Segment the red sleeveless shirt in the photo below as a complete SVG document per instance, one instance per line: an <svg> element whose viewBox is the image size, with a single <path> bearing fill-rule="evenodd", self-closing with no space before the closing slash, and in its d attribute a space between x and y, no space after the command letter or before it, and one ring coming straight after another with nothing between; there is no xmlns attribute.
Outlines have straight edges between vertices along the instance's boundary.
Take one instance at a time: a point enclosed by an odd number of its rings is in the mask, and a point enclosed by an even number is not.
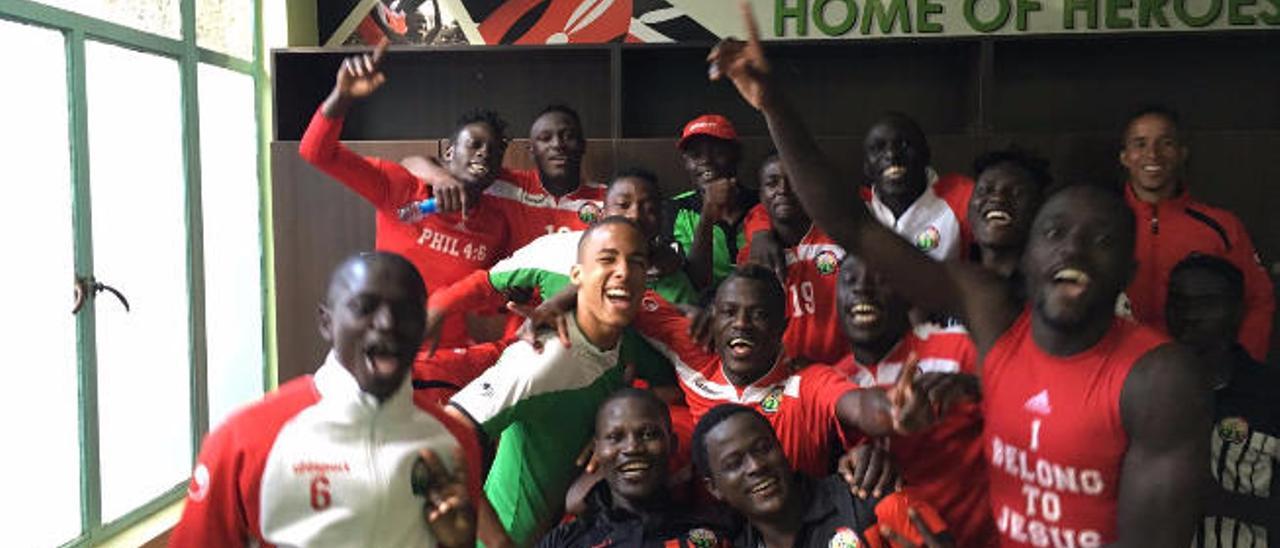
<svg viewBox="0 0 1280 548"><path fill-rule="evenodd" d="M1129 440L1121 419L1120 400L1125 380L1139 358L1169 340L1154 330L1117 318L1105 336L1090 349L1068 357L1053 356L1040 349L1032 339L1030 308L998 339L986 357L982 374L985 454L989 464L990 500L1003 547L1046 546L1081 548L1094 547L1115 541L1119 475Z"/></svg>

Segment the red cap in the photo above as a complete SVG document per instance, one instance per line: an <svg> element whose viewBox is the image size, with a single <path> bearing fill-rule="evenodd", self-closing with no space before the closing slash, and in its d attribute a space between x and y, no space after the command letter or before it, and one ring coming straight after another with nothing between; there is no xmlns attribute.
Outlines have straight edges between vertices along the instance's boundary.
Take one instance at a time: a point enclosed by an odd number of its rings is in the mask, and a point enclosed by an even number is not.
<svg viewBox="0 0 1280 548"><path fill-rule="evenodd" d="M695 135L704 135L728 141L738 141L738 136L732 123L726 117L716 114L704 114L693 119L684 126L680 140L677 144L677 148L683 148L688 140Z"/></svg>

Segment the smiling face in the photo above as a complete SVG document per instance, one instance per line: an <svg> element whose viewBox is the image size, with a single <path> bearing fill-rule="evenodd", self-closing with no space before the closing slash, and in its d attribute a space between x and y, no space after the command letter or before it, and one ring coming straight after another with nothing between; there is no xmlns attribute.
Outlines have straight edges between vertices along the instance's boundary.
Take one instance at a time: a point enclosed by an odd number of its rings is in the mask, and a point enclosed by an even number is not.
<svg viewBox="0 0 1280 548"><path fill-rule="evenodd" d="M625 499L637 505L658 495L664 488L667 475L667 464L674 440L671 431L667 411L654 399L633 396L610 399L597 412L594 453L613 495Z"/></svg>
<svg viewBox="0 0 1280 548"><path fill-rule="evenodd" d="M762 165L760 169L760 186L759 193L760 201L765 207L772 224L789 226L807 224L810 220L792 189L790 180L779 157L771 155Z"/></svg>
<svg viewBox="0 0 1280 548"><path fill-rule="evenodd" d="M1181 142L1176 124L1166 116L1158 113L1150 113L1135 118L1126 129L1123 148L1120 154L1120 162L1128 172L1129 184L1138 197L1149 202L1170 198L1177 193L1183 167L1189 151Z"/></svg>
<svg viewBox="0 0 1280 548"><path fill-rule="evenodd" d="M648 240L658 235L660 228L661 205L650 183L638 177L625 176L617 179L610 186L606 194L604 212L605 216L621 216L630 219L640 227Z"/></svg>
<svg viewBox="0 0 1280 548"><path fill-rule="evenodd" d="M505 144L489 124L480 121L463 126L445 151L444 157L446 165L451 174L464 183L469 191L478 191L486 189L500 171L505 148Z"/></svg>
<svg viewBox="0 0 1280 548"><path fill-rule="evenodd" d="M577 298L577 315L579 326L588 337L595 333L615 336L633 320L645 288L646 273L648 266L648 249L644 235L632 223L608 217L584 232L578 251L578 263L571 268L570 281L579 287Z"/></svg>
<svg viewBox="0 0 1280 548"><path fill-rule="evenodd" d="M927 184L927 169L930 159L929 147L922 132L914 122L902 116L887 116L873 126L864 139L864 173L879 195L920 196Z"/></svg>
<svg viewBox="0 0 1280 548"><path fill-rule="evenodd" d="M586 148L586 144L581 126L575 118L564 112L552 110L545 113L538 117L531 127L529 149L540 173L545 177L556 180L575 176L580 172L582 161Z"/></svg>
<svg viewBox="0 0 1280 548"><path fill-rule="evenodd" d="M845 336L855 347L866 346L878 347L888 339L890 343L898 341L910 326L908 303L889 288L880 277L850 253L840 265L837 293L837 298L841 313L841 323Z"/></svg>
<svg viewBox="0 0 1280 548"><path fill-rule="evenodd" d="M742 412L728 417L707 432L705 439L709 480L707 480L708 489L713 496L752 521L778 515L784 511L795 488L793 472L770 425L758 414Z"/></svg>
<svg viewBox="0 0 1280 548"><path fill-rule="evenodd" d="M782 351L781 339L787 324L782 293L773 274L765 269L763 280L731 274L718 288L713 306L713 324L715 345L722 360L725 373L735 382L752 382L766 374L773 367Z"/></svg>
<svg viewBox="0 0 1280 548"><path fill-rule="evenodd" d="M422 341L425 324L425 291L423 283L412 265L398 255L376 254L349 259L335 273L326 301L320 308L319 328L323 339L331 345L339 363L353 375L361 389L383 401L402 385Z"/></svg>
<svg viewBox="0 0 1280 548"><path fill-rule="evenodd" d="M1031 173L1022 167L1011 162L1001 162L985 169L979 175L969 202L968 215L975 241L979 246L995 248L1021 248L1025 245L1033 220L1042 200L1040 190Z"/></svg>
<svg viewBox="0 0 1280 548"><path fill-rule="evenodd" d="M1060 191L1049 198L1035 219L1023 261L1022 269L1036 313L1050 325L1066 331L1072 331L1092 322L1111 321L1117 296L1128 283L1134 267L1133 258L1134 224L1132 213L1119 197L1110 195L1104 190L1086 186L1075 186Z"/></svg>
<svg viewBox="0 0 1280 548"><path fill-rule="evenodd" d="M739 153L738 143L705 135L695 135L687 140L680 151L685 169L690 181L694 183L700 188L715 180L736 176Z"/></svg>

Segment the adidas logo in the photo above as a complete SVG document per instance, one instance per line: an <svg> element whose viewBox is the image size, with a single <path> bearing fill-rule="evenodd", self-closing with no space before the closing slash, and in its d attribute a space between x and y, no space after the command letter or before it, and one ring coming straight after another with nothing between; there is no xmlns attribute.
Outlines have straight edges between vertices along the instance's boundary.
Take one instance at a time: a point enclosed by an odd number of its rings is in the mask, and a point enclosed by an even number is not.
<svg viewBox="0 0 1280 548"><path fill-rule="evenodd" d="M1028 399L1024 404L1024 409L1032 413L1047 416L1051 414L1052 410L1047 389L1043 389L1037 394Z"/></svg>

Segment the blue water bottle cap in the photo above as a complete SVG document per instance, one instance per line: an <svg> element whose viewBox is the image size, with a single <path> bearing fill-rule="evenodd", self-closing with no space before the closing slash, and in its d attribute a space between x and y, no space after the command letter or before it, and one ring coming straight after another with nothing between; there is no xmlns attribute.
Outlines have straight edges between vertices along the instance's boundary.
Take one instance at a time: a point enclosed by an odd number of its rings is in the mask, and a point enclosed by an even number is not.
<svg viewBox="0 0 1280 548"><path fill-rule="evenodd" d="M437 212L437 200L434 198L429 198L418 202L418 211L423 214L431 214Z"/></svg>

